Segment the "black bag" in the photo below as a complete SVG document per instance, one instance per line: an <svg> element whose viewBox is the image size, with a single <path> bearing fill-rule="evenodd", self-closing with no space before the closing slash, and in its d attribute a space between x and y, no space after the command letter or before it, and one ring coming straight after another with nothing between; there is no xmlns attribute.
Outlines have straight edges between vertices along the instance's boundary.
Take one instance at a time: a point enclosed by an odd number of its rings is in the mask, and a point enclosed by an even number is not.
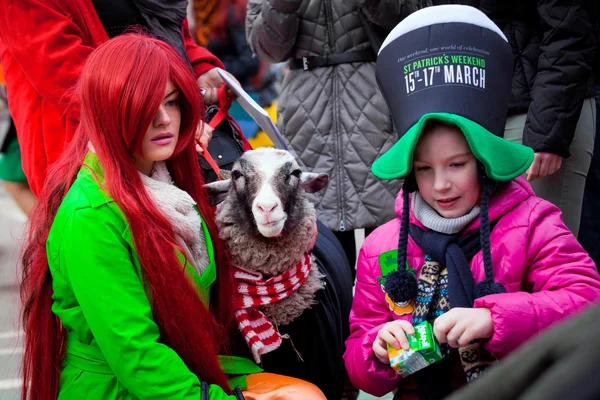
<svg viewBox="0 0 600 400"><path fill-rule="evenodd" d="M207 151L214 160L220 170L231 170L235 161L244 153L245 147L240 127L228 116L222 119L214 129L211 140L209 141ZM205 181L207 183L213 182L219 179L214 169L203 155L199 155L198 157ZM206 110L206 123L210 123L220 109L217 105L209 105Z"/></svg>

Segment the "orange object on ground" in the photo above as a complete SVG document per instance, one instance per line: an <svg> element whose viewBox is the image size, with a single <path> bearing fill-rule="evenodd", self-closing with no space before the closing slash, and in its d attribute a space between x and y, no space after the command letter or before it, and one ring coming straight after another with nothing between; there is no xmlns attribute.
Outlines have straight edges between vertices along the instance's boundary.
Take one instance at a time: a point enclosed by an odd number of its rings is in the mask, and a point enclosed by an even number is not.
<svg viewBox="0 0 600 400"><path fill-rule="evenodd" d="M246 400L326 400L326 398L320 389L311 383L299 379L286 376L268 373L254 373L246 376L247 388L242 392Z"/></svg>

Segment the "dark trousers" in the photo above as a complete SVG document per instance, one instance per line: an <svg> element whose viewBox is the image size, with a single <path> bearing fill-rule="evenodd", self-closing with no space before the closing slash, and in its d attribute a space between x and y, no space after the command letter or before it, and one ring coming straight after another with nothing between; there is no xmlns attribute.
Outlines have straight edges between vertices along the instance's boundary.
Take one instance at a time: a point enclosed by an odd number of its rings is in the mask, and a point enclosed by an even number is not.
<svg viewBox="0 0 600 400"><path fill-rule="evenodd" d="M335 231L333 232L342 246L350 264L352 272L353 283L356 277L356 259L357 247L355 237L355 231L350 230L348 231ZM365 237L373 232L374 228L366 228L365 231Z"/></svg>
<svg viewBox="0 0 600 400"><path fill-rule="evenodd" d="M600 135L597 134L600 132L600 84L596 88L596 108L597 112L596 133L596 139L594 145L594 153L587 177L582 208L580 228L578 238L580 243L589 254L600 270Z"/></svg>

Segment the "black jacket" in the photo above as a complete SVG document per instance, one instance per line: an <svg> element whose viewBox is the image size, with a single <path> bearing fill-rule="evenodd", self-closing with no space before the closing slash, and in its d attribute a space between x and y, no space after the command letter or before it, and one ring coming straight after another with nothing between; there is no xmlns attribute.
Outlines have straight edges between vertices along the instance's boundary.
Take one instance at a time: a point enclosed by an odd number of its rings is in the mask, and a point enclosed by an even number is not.
<svg viewBox="0 0 600 400"><path fill-rule="evenodd" d="M597 46L598 0L543 0L533 1L511 0L479 0L477 6L497 24L504 33L512 47L514 56L514 74L509 114L528 113L523 135L523 143L537 151L551 152L564 157L569 157L569 149L581 111L583 99L595 96L591 73L592 65Z"/></svg>
<svg viewBox="0 0 600 400"><path fill-rule="evenodd" d="M598 0L410 0L384 1L384 8L379 1L359 0L369 19L389 30L410 13L425 6L445 4L460 4L473 6L481 10L501 28L512 47L514 56L514 75L508 115L527 113L528 117L524 128L523 143L537 151L551 152L567 158L570 154L568 150L573 137L584 99L594 96L593 80L591 76L592 65L597 48L598 16Z"/></svg>

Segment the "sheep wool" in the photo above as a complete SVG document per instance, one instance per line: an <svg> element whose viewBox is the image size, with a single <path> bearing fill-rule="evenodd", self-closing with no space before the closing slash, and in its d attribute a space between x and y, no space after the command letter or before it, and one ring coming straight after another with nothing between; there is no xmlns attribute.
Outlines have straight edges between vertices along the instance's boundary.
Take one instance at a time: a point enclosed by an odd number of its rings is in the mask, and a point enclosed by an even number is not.
<svg viewBox="0 0 600 400"><path fill-rule="evenodd" d="M239 211L243 207L235 196L230 195L218 206L217 211L216 221L220 237L224 242L231 256L232 263L248 271L258 272L271 276L280 274L291 269L302 259L312 240L316 215L314 208L305 197L302 191L297 197L296 211L287 217L292 228L282 235L274 238L265 238L249 226L252 221L242 221L243 217ZM286 325L302 314L305 310L315 303L315 293L324 287L322 280L323 276L319 271L313 257L311 261L313 265L306 280L302 286L288 297L276 303L261 306L261 310L277 325Z"/></svg>

